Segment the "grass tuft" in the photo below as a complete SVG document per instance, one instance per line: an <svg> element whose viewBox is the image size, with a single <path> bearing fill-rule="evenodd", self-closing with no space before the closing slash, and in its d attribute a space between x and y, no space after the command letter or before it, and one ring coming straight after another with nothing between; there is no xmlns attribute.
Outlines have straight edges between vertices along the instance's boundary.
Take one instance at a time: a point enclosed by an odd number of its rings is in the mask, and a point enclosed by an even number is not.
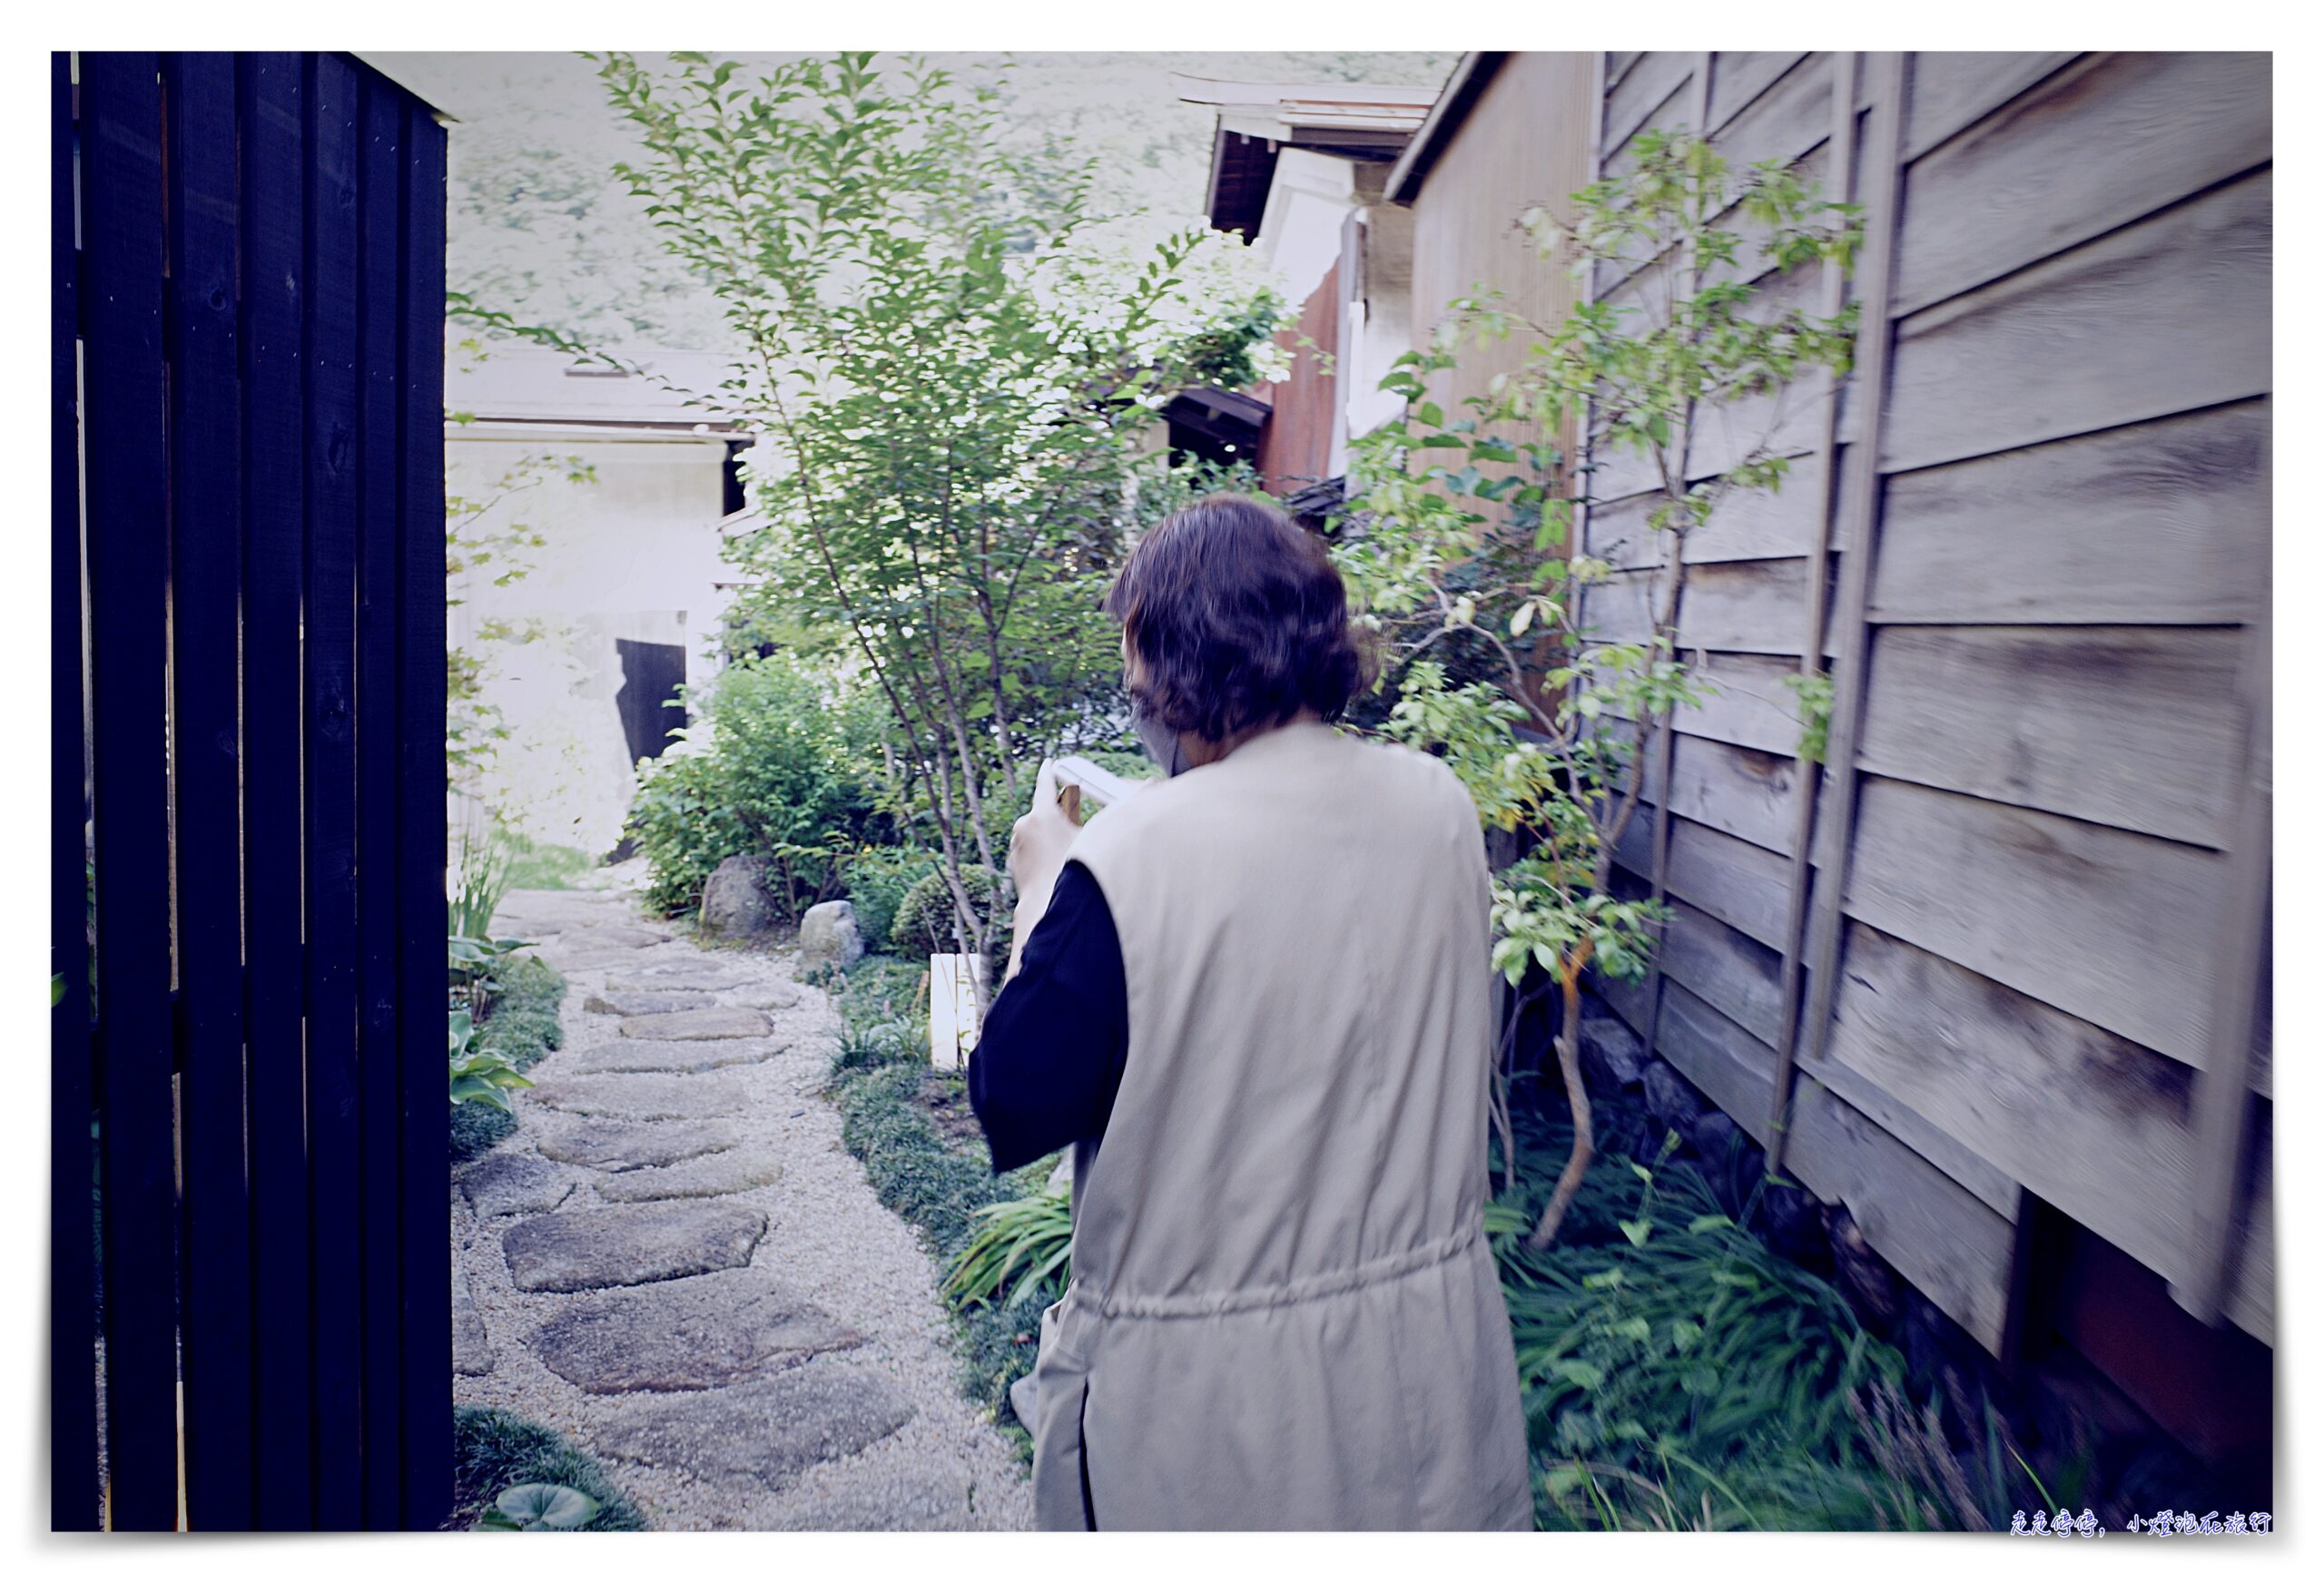
<svg viewBox="0 0 2324 1583"><path fill-rule="evenodd" d="M486 1406L455 1407L455 1510L448 1527L469 1529L502 1491L515 1485L539 1482L567 1486L598 1501L598 1512L576 1532L645 1531L651 1526L631 1499L613 1483L598 1462L557 1431L504 1409Z"/></svg>

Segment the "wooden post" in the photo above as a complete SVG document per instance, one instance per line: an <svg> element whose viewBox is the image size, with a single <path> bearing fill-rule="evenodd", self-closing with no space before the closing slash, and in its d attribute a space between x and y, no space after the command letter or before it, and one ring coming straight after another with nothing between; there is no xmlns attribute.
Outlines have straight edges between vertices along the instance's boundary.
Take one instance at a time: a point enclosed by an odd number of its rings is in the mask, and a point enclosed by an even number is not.
<svg viewBox="0 0 2324 1583"><path fill-rule="evenodd" d="M1809 1065L1820 1059L1828 1032L1841 932L1841 909L1855 816L1857 746L1861 734L1869 642L1868 605L1872 568L1876 557L1881 477L1879 447L1893 337L1889 313L1898 219L1908 62L1900 51L1871 54L1866 74L1872 113L1863 158L1866 236L1858 295L1861 314L1855 362L1857 401L1853 467L1841 493L1842 585L1837 615L1841 643L1834 674L1834 703L1827 738L1827 769L1833 791L1821 883L1815 888L1810 915L1806 1030ZM1786 1140L1795 1059L1789 1047L1779 1050L1768 1149L1769 1169L1780 1168Z"/></svg>
<svg viewBox="0 0 2324 1583"><path fill-rule="evenodd" d="M251 1454L253 1368L250 1202L245 1175L247 1086L244 1080L238 684L242 520L234 59L204 52L165 56L172 305L176 326L171 379L172 595L176 893L181 1003L183 1328L188 1523L198 1531L248 1530L255 1519Z"/></svg>
<svg viewBox="0 0 2324 1583"><path fill-rule="evenodd" d="M50 1526L54 1531L85 1531L98 1527L97 1415L91 1122L94 1101L85 928L85 784L78 353L82 298L75 231L75 129L71 55L53 53L51 67L51 381L50 878L53 993L50 1036Z"/></svg>
<svg viewBox="0 0 2324 1583"><path fill-rule="evenodd" d="M2272 753L2271 619L2265 610L2246 631L2246 651L2239 689L2246 720L2245 778L2240 792L2230 875L2218 930L2206 1061L2195 1082L2193 1126L2196 1145L2188 1277L2171 1286L2180 1305L2205 1322L2216 1323L2225 1308L2244 1238L2244 1198L2252 1111L2251 1047L2271 899Z"/></svg>
<svg viewBox="0 0 2324 1583"><path fill-rule="evenodd" d="M1786 1114L1797 1033L1806 927L1814 869L1811 847L1823 770L1800 755L1796 758L1792 839L1780 978L1770 1138L1777 1136ZM1821 493L1808 550L1799 675L1812 679L1823 674L1831 523L1840 487L1839 377L1827 370L1822 379L1825 409L1819 444L1825 465ZM1832 115L1828 146L1829 189L1843 202L1853 198L1856 168L1857 54L1837 51L1831 55ZM1827 319L1838 315L1846 302L1846 272L1838 263L1827 261L1820 282L1819 312Z"/></svg>
<svg viewBox="0 0 2324 1583"><path fill-rule="evenodd" d="M1655 778L1660 792L1655 803L1651 849L1651 900L1659 906L1666 900L1671 818L1671 781L1676 735L1675 711L1654 732L1648 749L1655 755ZM1662 961L1667 929L1659 934L1646 988L1642 1047L1649 1059L1655 1053L1665 975ZM1708 140L1710 81L1715 56L1708 51L1697 54L1692 74L1690 114L1694 132ZM1684 536L1675 531L1666 535L1669 574L1675 582L1684 577ZM1680 484L1685 484L1686 461L1691 450L1694 412L1689 402L1679 442ZM1683 284L1673 286L1682 296L1691 296L1699 284L1696 271L1689 267L1679 274ZM1673 602L1670 638L1676 658L1679 624L1683 616L1683 602Z"/></svg>
<svg viewBox="0 0 2324 1583"><path fill-rule="evenodd" d="M167 763L166 530L162 125L157 56L148 52L82 55L83 236L87 270L85 468L94 736L99 1097L102 1118L102 1210L109 1510L113 1529L172 1531L177 1519L175 1140L169 881L170 809Z"/></svg>

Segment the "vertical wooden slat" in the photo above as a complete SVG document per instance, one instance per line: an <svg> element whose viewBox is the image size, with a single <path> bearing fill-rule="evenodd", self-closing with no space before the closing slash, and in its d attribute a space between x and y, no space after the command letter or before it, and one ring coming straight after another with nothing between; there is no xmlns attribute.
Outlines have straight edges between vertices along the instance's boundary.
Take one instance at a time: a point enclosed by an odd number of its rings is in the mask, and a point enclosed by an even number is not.
<svg viewBox="0 0 2324 1583"><path fill-rule="evenodd" d="M165 643L166 488L163 339L162 113L156 56L147 52L82 55L82 113L87 285L85 436L94 737L98 1019L102 1047L103 1296L111 1520L114 1529L170 1530L177 1525L174 1134L171 1037Z"/></svg>
<svg viewBox="0 0 2324 1583"><path fill-rule="evenodd" d="M84 919L84 785L78 375L79 290L75 216L75 138L70 54L52 54L51 680L51 971L60 981L51 1018L50 1524L54 1531L94 1529L99 1519L95 1374L95 1264L91 1191L94 1165L90 1131L93 1100Z"/></svg>
<svg viewBox="0 0 2324 1583"><path fill-rule="evenodd" d="M305 403L304 771L307 1117L309 1145L316 1524L335 1531L360 1528L359 1323L358 1201L356 900L354 872L354 612L358 126L354 69L342 58L311 54L305 61L306 227L303 276Z"/></svg>
<svg viewBox="0 0 2324 1583"><path fill-rule="evenodd" d="M1650 899L1659 905L1667 898L1671 817L1669 788L1677 733L1675 719L1666 719L1648 749L1655 757L1651 783L1664 789L1654 805L1650 874ZM1708 138L1708 110L1715 52L1699 52L1695 57L1688 96L1691 104L1689 126ZM1651 959L1645 994L1646 1005L1641 1043L1649 1057L1656 1051L1664 981L1660 939ZM1684 542L1677 534L1663 536L1669 575L1675 579L1684 575ZM1669 263L1679 281L1674 290L1690 296L1699 283L1694 269L1680 270L1678 259ZM1690 402L1678 443L1681 475L1691 446L1693 409ZM1669 632L1675 661L1679 607L1673 605ZM1659 939L1667 941L1667 928Z"/></svg>
<svg viewBox="0 0 2324 1583"><path fill-rule="evenodd" d="M398 773L397 605L400 415L398 390L399 222L404 108L399 95L366 76L362 87L357 317L359 363L356 772L359 1031L359 1171L362 1369L362 1526L394 1529L400 1522L400 1324L397 963L396 778Z"/></svg>
<svg viewBox="0 0 2324 1583"><path fill-rule="evenodd" d="M2210 937L2216 943L2205 1065L2198 1076L2194 1095L2195 1175L2191 1223L2192 1273L2173 1288L2173 1296L2197 1318L2216 1324L2225 1308L2250 1219L2244 1212L2252 1116L2257 1105L2250 1086L2254 1031L2262 984L2271 894L2272 763L2272 686L2271 616L2266 611L2245 632L2246 651L2239 682L2240 703L2245 718L2246 748L2230 873L2218 925Z"/></svg>
<svg viewBox="0 0 2324 1583"><path fill-rule="evenodd" d="M236 136L232 56L186 53L163 60L169 149L171 292L174 322L170 392L173 734L176 804L176 929L179 967L185 1269L183 1331L189 1526L197 1530L249 1529L253 1520L250 1204L246 1179L240 898L238 620L241 526L237 326Z"/></svg>
<svg viewBox="0 0 2324 1583"><path fill-rule="evenodd" d="M442 407L446 176L444 133L417 113L408 123L401 290L403 487L400 504L399 865L400 888L399 974L402 1077L404 1525L432 1528L448 1512L451 1492L448 1159L448 1109L445 1086L446 996L445 567Z"/></svg>
<svg viewBox="0 0 2324 1583"><path fill-rule="evenodd" d="M1807 1066L1820 1061L1828 1037L1841 934L1841 909L1856 811L1856 755L1861 736L1869 647L1868 593L1877 554L1881 476L1876 463L1884 418L1893 335L1889 314L1902 175L1901 138L1908 85L1907 57L1897 51L1868 55L1866 88L1871 107L1862 161L1866 236L1858 280L1860 323L1854 363L1857 422L1856 439L1865 464L1852 468L1843 486L1837 536L1846 545L1837 611L1840 646L1834 668L1834 703L1827 733L1827 762L1833 803L1824 821L1826 839L1810 917L1805 1032ZM1776 1097L1768 1153L1771 1168L1779 1165L1787 1134L1790 1091L1788 1081Z"/></svg>
<svg viewBox="0 0 2324 1583"><path fill-rule="evenodd" d="M238 61L242 175L245 521L243 700L246 947L257 1349L256 1454L259 1525L271 1530L313 1526L308 1186L302 1021L299 622L303 512L300 275L302 268L301 63L296 54L243 54Z"/></svg>
<svg viewBox="0 0 2324 1583"><path fill-rule="evenodd" d="M1807 918L1813 873L1812 841L1818 796L1824 779L1802 756L1793 787L1794 804L1771 1102L1770 1137L1778 1136L1787 1106L1796 1055ZM1799 674L1809 679L1820 674L1824 664L1830 528L1840 489L1839 423L1839 378L1827 373L1819 381L1823 412L1818 445L1823 463L1819 497L1809 540ZM1832 113L1827 164L1827 191L1841 202L1852 200L1857 152L1857 54L1843 51L1831 54ZM1840 265L1827 261L1823 266L1818 310L1827 320L1837 316L1846 304L1846 274Z"/></svg>

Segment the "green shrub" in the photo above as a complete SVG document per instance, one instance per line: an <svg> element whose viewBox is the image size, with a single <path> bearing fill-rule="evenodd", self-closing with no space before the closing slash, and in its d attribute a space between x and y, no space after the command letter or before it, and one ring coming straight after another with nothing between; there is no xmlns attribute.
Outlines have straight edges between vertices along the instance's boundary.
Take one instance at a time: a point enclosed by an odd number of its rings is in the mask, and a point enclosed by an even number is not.
<svg viewBox="0 0 2324 1583"><path fill-rule="evenodd" d="M665 912L682 912L698 905L703 884L720 862L730 857L864 837L874 823L873 795L881 719L872 699L832 673L787 654L738 659L721 673L706 698L688 701L706 713L669 753L641 765L641 787L631 809L629 828L649 867L648 901Z"/></svg>
<svg viewBox="0 0 2324 1583"><path fill-rule="evenodd" d="M448 1527L471 1528L503 1491L514 1486L540 1483L561 1485L577 1490L598 1503L596 1512L578 1531L644 1531L651 1526L632 1500L610 1481L601 1465L557 1431L501 1408L463 1405L454 1408L455 1455L454 1517Z"/></svg>
<svg viewBox="0 0 2324 1583"><path fill-rule="evenodd" d="M940 871L929 873L910 886L897 908L889 931L891 949L901 955L916 958L958 952L953 895L944 875ZM974 902L984 909L992 906L996 881L992 872L980 866L963 870L963 882ZM1005 953L1008 942L1002 938L997 948Z"/></svg>
<svg viewBox="0 0 2324 1583"><path fill-rule="evenodd" d="M852 906L867 952L881 953L891 949L891 927L906 895L915 884L937 871L940 856L919 848L869 847L849 858L844 869L844 887Z"/></svg>

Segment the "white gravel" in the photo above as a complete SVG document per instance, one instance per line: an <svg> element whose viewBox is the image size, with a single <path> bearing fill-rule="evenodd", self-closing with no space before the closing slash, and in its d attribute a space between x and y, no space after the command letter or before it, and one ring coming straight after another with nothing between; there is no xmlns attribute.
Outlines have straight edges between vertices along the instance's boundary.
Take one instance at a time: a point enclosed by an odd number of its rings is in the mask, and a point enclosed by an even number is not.
<svg viewBox="0 0 2324 1583"><path fill-rule="evenodd" d="M1031 1527L1030 1487L1004 1439L959 1392L949 1322L937 1293L941 1274L914 1230L879 1204L861 1165L842 1146L837 1110L820 1094L838 1024L827 997L803 985L797 1006L769 1010L778 1052L764 1061L721 1069L717 1077L740 1089L743 1148L772 1152L784 1167L779 1181L730 1197L764 1209L771 1224L752 1263L808 1294L822 1310L866 1336L865 1345L828 1357L890 1379L917 1410L901 1429L853 1455L812 1466L784 1489L700 1480L681 1470L614 1460L593 1444L593 1422L628 1396L588 1394L545 1368L526 1343L559 1306L589 1298L515 1291L499 1246L511 1216L480 1223L456 1190L453 1201L453 1253L487 1330L496 1364L488 1373L454 1379L459 1402L500 1405L561 1430L598 1458L658 1527L671 1529L868 1528L1014 1529ZM581 1010L606 977L706 954L684 937L622 953L618 962L566 968L565 1047L534 1069L542 1080L569 1074L576 1052L615 1039L617 1018ZM791 978L787 954L719 950L720 962L746 962L750 976L720 1001L738 1005ZM547 1112L521 1089L515 1099L521 1126L500 1150L528 1153ZM566 1211L604 1204L595 1172L584 1169ZM615 919L633 915L627 898L606 898ZM540 949L556 961L553 937Z"/></svg>

